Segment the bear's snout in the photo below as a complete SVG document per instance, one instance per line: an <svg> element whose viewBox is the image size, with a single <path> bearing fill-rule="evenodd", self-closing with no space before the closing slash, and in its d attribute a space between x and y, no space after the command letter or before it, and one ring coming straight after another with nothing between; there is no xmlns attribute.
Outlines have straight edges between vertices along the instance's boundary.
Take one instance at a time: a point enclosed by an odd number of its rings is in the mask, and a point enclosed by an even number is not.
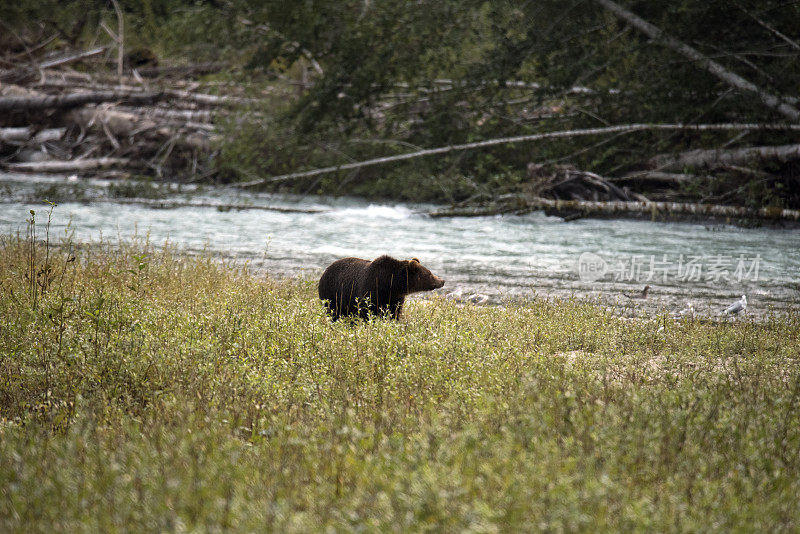
<svg viewBox="0 0 800 534"><path fill-rule="evenodd" d="M438 289L444 286L445 282L445 280L441 278L437 277L434 277L434 289Z"/></svg>

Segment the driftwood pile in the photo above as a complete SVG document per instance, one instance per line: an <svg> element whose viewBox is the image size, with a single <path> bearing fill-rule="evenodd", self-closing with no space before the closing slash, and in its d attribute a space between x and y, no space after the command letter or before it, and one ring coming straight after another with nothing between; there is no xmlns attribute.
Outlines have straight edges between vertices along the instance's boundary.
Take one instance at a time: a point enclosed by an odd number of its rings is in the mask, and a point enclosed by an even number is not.
<svg viewBox="0 0 800 534"><path fill-rule="evenodd" d="M39 173L61 173L110 177L145 175L171 179L192 180L205 178L211 171L210 161L218 134L214 122L232 107L250 103L247 98L209 94L208 87L191 79L192 75L212 71L222 66L207 64L172 67L154 67L131 70L121 76L109 74L107 69L80 72L74 67L106 51L102 46L91 50L50 54L39 58L28 55L11 67L8 60L0 64L10 67L0 71L0 170ZM165 76L173 73L183 76L180 81Z"/></svg>

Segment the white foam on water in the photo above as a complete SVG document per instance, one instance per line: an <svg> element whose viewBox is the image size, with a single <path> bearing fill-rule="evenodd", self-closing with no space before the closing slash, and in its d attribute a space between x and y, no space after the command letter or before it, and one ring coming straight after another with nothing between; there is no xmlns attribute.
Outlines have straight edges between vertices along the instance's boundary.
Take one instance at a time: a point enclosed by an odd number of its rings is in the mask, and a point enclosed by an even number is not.
<svg viewBox="0 0 800 534"><path fill-rule="evenodd" d="M395 206L370 204L366 207L350 208L343 209L332 212L331 215L339 217L373 219L380 218L396 220L407 219L413 215L413 211L407 207L400 205Z"/></svg>

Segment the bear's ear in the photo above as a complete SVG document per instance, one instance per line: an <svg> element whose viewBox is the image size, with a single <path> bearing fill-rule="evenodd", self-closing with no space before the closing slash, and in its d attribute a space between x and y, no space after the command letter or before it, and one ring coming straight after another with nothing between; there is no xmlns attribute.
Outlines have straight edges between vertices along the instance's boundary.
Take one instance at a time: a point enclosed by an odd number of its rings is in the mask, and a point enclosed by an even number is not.
<svg viewBox="0 0 800 534"><path fill-rule="evenodd" d="M412 258L411 262L421 263L419 259L417 258Z"/></svg>

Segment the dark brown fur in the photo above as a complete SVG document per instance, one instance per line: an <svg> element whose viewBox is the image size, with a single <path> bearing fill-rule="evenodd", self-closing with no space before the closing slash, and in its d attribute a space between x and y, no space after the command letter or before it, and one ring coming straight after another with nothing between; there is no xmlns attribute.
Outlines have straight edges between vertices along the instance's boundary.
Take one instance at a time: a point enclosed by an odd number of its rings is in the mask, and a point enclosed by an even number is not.
<svg viewBox="0 0 800 534"><path fill-rule="evenodd" d="M400 260L384 255L372 261L356 258L346 258L335 261L323 273L318 286L320 299L324 302L334 321L341 316L358 316L365 319L370 315L388 315L397 320L402 312L405 296L412 293L436 289L444 286L444 280L434 275L415 258L411 260Z"/></svg>

